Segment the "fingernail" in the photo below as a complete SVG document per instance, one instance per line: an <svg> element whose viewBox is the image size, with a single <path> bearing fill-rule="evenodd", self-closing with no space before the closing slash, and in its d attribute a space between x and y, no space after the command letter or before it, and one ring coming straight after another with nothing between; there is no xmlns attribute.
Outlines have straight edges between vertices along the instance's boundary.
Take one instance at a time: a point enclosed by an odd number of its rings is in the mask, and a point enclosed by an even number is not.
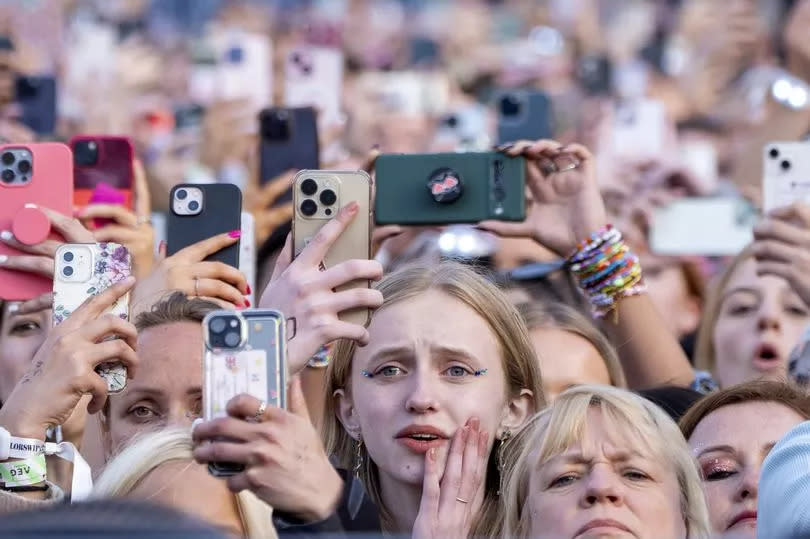
<svg viewBox="0 0 810 539"><path fill-rule="evenodd" d="M16 313L20 309L20 305L17 303L10 303L6 311L10 314Z"/></svg>
<svg viewBox="0 0 810 539"><path fill-rule="evenodd" d="M251 292L251 288L249 284L248 284L246 288L248 294L252 293Z"/></svg>
<svg viewBox="0 0 810 539"><path fill-rule="evenodd" d="M8 260L8 256L4 255L0 255L0 264L2 264L6 262Z"/></svg>
<svg viewBox="0 0 810 539"><path fill-rule="evenodd" d="M465 426L462 430L461 436L462 440L462 441L466 441L468 439L469 435L470 428L469 426Z"/></svg>
<svg viewBox="0 0 810 539"><path fill-rule="evenodd" d="M35 204L31 203L27 203L23 206L26 208L31 208L36 209L38 206Z"/></svg>
<svg viewBox="0 0 810 539"><path fill-rule="evenodd" d="M234 238L240 238L241 236L241 230L237 229L238 230L233 230L229 232L228 233L229 237Z"/></svg>
<svg viewBox="0 0 810 539"><path fill-rule="evenodd" d="M430 448L428 452L428 457L431 461L435 461L436 459L436 449L434 448Z"/></svg>
<svg viewBox="0 0 810 539"><path fill-rule="evenodd" d="M134 276L130 275L131 276L127 276L122 282L126 284L130 284L135 282L135 280L136 280Z"/></svg>
<svg viewBox="0 0 810 539"><path fill-rule="evenodd" d="M251 305L251 304L248 298L245 298L244 301L244 303L246 307L250 307Z"/></svg>
<svg viewBox="0 0 810 539"><path fill-rule="evenodd" d="M162 240L161 240L159 244L159 251L163 250L166 246L166 241Z"/></svg>
<svg viewBox="0 0 810 539"><path fill-rule="evenodd" d="M0 239L7 241L13 239L13 235L11 231L5 230L3 230L0 234Z"/></svg>
<svg viewBox="0 0 810 539"><path fill-rule="evenodd" d="M346 207L346 212L350 215L356 214L359 208L359 204L355 201L350 202Z"/></svg>

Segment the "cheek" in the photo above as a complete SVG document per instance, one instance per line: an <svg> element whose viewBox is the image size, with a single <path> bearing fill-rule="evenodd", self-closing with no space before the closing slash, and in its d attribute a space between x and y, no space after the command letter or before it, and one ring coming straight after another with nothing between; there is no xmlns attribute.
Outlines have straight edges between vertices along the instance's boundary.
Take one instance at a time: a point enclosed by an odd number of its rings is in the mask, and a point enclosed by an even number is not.
<svg viewBox="0 0 810 539"><path fill-rule="evenodd" d="M13 388L26 372L34 355L43 339L13 339L0 343L0 400L7 397L6 393L10 393Z"/></svg>

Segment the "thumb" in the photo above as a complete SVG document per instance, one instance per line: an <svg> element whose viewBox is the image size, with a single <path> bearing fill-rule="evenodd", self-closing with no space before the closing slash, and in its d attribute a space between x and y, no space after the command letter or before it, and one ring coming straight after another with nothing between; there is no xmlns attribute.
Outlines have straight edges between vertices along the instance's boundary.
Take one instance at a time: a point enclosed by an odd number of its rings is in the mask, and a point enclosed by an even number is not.
<svg viewBox="0 0 810 539"><path fill-rule="evenodd" d="M291 234L288 234L284 245L276 259L276 261L270 280L271 283L278 279L292 262L293 255L292 250L292 239Z"/></svg>
<svg viewBox="0 0 810 539"><path fill-rule="evenodd" d="M288 386L288 411L310 422L309 412L303 392L300 377L296 375L297 376L292 377Z"/></svg>
<svg viewBox="0 0 810 539"><path fill-rule="evenodd" d="M159 263L163 261L167 256L167 242L162 240L159 244L158 250L158 254L156 258L156 262Z"/></svg>

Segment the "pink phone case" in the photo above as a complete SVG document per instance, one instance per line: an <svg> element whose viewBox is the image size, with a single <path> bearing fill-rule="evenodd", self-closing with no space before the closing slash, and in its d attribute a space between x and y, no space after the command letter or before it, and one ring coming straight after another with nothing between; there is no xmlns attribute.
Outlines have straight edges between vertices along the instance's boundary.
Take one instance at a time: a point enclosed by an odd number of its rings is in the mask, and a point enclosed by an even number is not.
<svg viewBox="0 0 810 539"><path fill-rule="evenodd" d="M13 144L0 146L0 157L9 149L27 149L32 155L31 181L24 184L0 182L0 230L11 231L24 242L36 243L48 238L63 240L60 236L50 230L50 223L41 211L34 208L25 208L27 203L49 208L68 216L72 216L73 190L73 165L70 149L62 143L33 143L29 144ZM51 279L31 273L0 269L0 299L11 301L22 301L34 298L51 290ZM0 241L0 255L18 255L23 254Z"/></svg>

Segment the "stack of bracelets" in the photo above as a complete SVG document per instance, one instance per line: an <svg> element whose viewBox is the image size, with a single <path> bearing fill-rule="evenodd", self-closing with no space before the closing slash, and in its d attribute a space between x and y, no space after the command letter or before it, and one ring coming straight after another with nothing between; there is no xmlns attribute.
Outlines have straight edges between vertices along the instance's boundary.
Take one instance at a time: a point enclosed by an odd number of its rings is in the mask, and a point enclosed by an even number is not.
<svg viewBox="0 0 810 539"><path fill-rule="evenodd" d="M638 257L632 253L622 239L621 233L609 224L601 230L592 234L589 238L578 245L576 250L568 259L568 265L578 284L589 300L595 317L602 318L615 309L619 299L646 292L646 287L642 282L642 272Z"/></svg>

